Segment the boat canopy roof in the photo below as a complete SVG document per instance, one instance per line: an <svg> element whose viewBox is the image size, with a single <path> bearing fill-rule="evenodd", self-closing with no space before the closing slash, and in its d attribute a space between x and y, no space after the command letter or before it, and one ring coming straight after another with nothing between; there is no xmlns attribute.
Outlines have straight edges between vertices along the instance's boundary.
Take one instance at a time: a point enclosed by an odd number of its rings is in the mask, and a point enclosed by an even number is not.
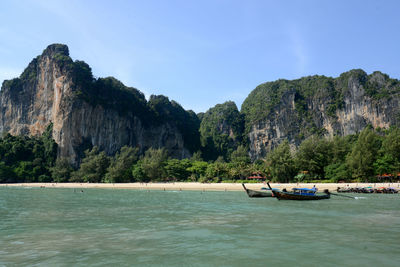
<svg viewBox="0 0 400 267"><path fill-rule="evenodd" d="M271 190L271 189L264 187L262 187L261 190ZM280 190L276 188L272 188L273 191L278 191Z"/></svg>
<svg viewBox="0 0 400 267"><path fill-rule="evenodd" d="M294 188L291 190L298 191L309 191L316 192L317 190L318 189L310 188L312 189L308 188Z"/></svg>

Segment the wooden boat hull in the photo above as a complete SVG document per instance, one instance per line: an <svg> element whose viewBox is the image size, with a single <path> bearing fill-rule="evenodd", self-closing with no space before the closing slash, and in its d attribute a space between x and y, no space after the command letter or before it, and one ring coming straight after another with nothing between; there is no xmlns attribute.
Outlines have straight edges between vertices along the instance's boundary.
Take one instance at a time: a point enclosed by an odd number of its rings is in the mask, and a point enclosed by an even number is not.
<svg viewBox="0 0 400 267"><path fill-rule="evenodd" d="M337 190L338 193L376 193L381 194L379 193L386 194L395 194L399 191L393 188L340 188L340 186Z"/></svg>
<svg viewBox="0 0 400 267"><path fill-rule="evenodd" d="M304 195L294 194L290 192L282 192L274 191L275 196L280 200L317 200L328 199L330 198L330 194L318 195Z"/></svg>
<svg viewBox="0 0 400 267"><path fill-rule="evenodd" d="M263 191L247 189L243 183L242 185L246 192L249 197L254 198L261 198L270 197L274 197L274 196L271 191Z"/></svg>
<svg viewBox="0 0 400 267"><path fill-rule="evenodd" d="M350 193L353 191L349 188L338 188L337 191L339 193Z"/></svg>

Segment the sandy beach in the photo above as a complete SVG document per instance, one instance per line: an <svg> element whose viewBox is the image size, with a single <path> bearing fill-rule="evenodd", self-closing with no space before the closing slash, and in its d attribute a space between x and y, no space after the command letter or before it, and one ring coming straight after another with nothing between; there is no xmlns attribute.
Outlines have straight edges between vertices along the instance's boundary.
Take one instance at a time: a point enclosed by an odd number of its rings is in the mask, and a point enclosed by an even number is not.
<svg viewBox="0 0 400 267"><path fill-rule="evenodd" d="M176 190L181 191L185 190L200 191L243 191L244 189L240 183L207 183L185 182L176 182L174 183L169 183L94 183L24 183L0 184L3 187L28 187L51 188L75 188L79 189L90 188L119 189L150 190ZM320 191L327 189L334 192L339 187L371 187L375 188L382 187L393 187L400 190L400 183L321 183L315 185ZM281 189L285 188L289 190L295 187L305 188L311 188L315 184L307 183L269 183L274 188ZM250 184L245 184L248 189L259 189L263 187L267 187L267 185L262 183L248 183Z"/></svg>

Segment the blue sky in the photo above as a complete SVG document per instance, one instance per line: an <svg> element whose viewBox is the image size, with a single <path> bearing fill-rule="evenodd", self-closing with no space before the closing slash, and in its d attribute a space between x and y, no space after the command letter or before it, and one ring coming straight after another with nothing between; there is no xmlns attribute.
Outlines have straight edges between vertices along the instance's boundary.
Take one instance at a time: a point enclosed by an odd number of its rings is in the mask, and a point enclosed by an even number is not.
<svg viewBox="0 0 400 267"><path fill-rule="evenodd" d="M281 78L293 79L316 74L336 77L341 73L354 68L362 68L368 73L378 70L400 79L400 15L400 1L330 1L326 0L306 1L250 1L207 0L159 1L102 1L68 0L64 1L24 0L19 1L1 0L0 8L0 81L18 76L32 59L41 53L46 46L52 43L63 43L69 45L71 58L86 61L92 68L94 75L98 77L114 76L125 84L140 89L147 97L151 94L163 94L178 102L186 109L203 112L216 104L230 100L235 101L239 108L248 94L259 84Z"/></svg>

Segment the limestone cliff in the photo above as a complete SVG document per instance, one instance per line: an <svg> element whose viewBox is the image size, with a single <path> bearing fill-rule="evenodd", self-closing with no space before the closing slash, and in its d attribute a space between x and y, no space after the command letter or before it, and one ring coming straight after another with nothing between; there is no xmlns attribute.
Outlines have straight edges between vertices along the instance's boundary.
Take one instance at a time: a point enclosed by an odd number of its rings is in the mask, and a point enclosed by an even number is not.
<svg viewBox="0 0 400 267"><path fill-rule="evenodd" d="M186 111L177 103L164 96L152 96L148 102L142 93L135 88L127 87L113 77L94 79L90 67L84 62L71 60L67 45L53 44L46 48L41 55L32 60L19 78L4 81L0 93L0 133L9 132L15 135L41 135L49 124L53 122L53 137L59 146L58 156L70 158L77 165L85 149L96 145L111 155L124 145L139 147L142 152L150 147L165 147L173 157L184 158L201 148L206 159L214 159L221 155L228 159L230 154L240 144L247 141L252 159L263 157L283 140L288 139L292 146L297 146L307 137L314 134L327 136L355 134L368 125L378 128L387 128L393 125L400 126L400 82L378 71L368 75L363 70L352 70L334 78L322 76L312 76L290 81L282 80L261 84L251 92L243 104L240 113L233 101L219 105L200 115L202 119L201 126L198 116L191 111Z"/></svg>
<svg viewBox="0 0 400 267"><path fill-rule="evenodd" d="M53 137L59 146L59 156L70 158L72 162L78 163L83 150L91 146L98 146L109 154L114 154L121 146L126 145L138 147L143 151L150 147L165 147L172 156L180 158L187 157L196 149L196 143L188 140L198 139L199 120L194 113L185 111L180 105L161 96L152 96L152 100L147 102L142 93L134 88L128 88L114 78L94 79L89 66L81 61L72 62L67 45L54 44L47 47L41 55L32 60L20 77L12 80L4 81L0 94L0 132L9 132L15 135L40 135L52 121L53 125ZM161 108L158 103L154 104L160 97L166 106Z"/></svg>
<svg viewBox="0 0 400 267"><path fill-rule="evenodd" d="M222 156L228 160L230 155L242 141L243 133L243 124L244 126L243 118L239 112L235 103L231 101L228 101L222 104L218 104L214 107L209 109L208 111L201 115L200 134L200 138L202 149L202 153L205 159L215 159L219 156Z"/></svg>
<svg viewBox="0 0 400 267"><path fill-rule="evenodd" d="M341 75L337 79L323 76L313 76L291 81L281 80L260 85L253 91L243 103L241 112L245 115L246 129L250 150L250 154L253 159L263 157L283 140L287 138L294 147L308 136L315 134L327 136L354 134L362 130L365 126L370 125L375 128L387 128L393 125L400 126L400 82L376 71L370 75L361 70L352 70Z"/></svg>

